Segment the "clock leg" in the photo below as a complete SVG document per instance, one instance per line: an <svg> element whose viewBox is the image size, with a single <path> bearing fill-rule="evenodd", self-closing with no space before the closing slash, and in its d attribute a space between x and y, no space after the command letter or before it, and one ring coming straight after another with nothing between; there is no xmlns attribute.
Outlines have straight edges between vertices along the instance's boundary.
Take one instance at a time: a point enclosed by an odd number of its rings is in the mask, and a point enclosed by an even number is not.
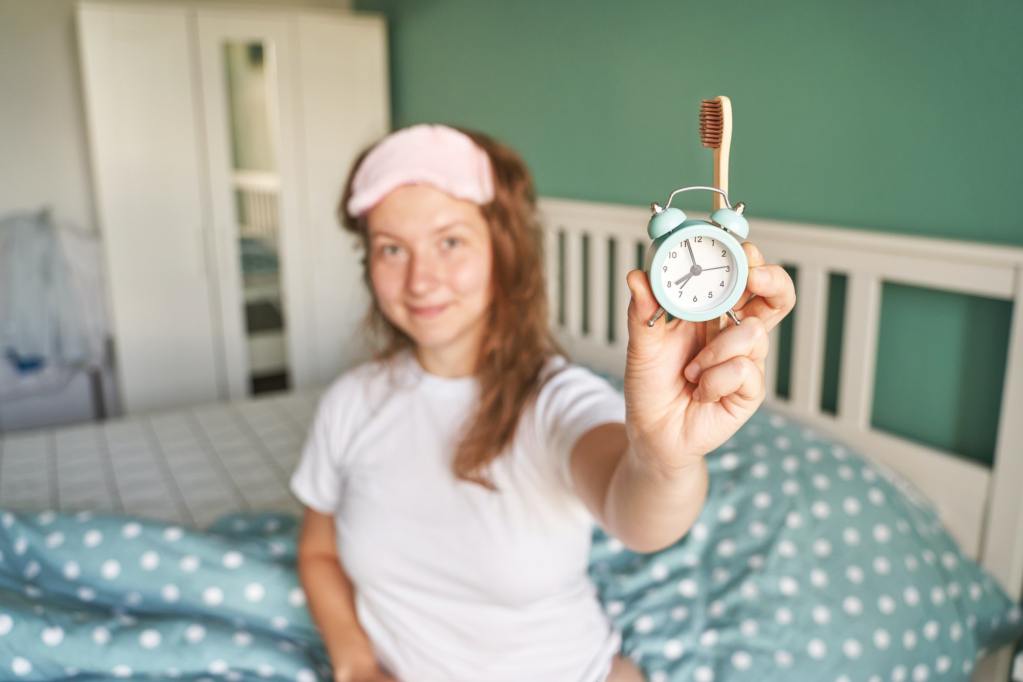
<svg viewBox="0 0 1023 682"><path fill-rule="evenodd" d="M647 322L648 327L653 327L659 318L667 312L663 308L659 306L652 317Z"/></svg>

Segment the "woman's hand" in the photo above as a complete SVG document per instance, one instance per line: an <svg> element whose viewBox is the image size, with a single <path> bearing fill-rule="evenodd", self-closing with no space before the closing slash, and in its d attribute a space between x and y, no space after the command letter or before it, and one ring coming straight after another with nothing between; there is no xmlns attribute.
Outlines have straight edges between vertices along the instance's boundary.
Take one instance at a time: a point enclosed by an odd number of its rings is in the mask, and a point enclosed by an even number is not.
<svg viewBox="0 0 1023 682"><path fill-rule="evenodd" d="M334 664L334 682L398 682L395 678L383 670L377 662L371 650L354 649L344 655L344 660Z"/></svg>
<svg viewBox="0 0 1023 682"><path fill-rule="evenodd" d="M381 667L376 658L371 644L361 628L346 632L328 649L332 660L335 682L397 682L397 680Z"/></svg>
<svg viewBox="0 0 1023 682"><path fill-rule="evenodd" d="M718 331L719 320L697 323L662 317L652 328L646 325L658 307L644 270L632 270L626 278L633 297L628 309L629 338L625 376L626 424L630 445L637 456L668 477L684 469L726 441L756 410L765 398L764 362L768 352L768 334L792 309L796 300L793 282L781 266L765 264L762 254L751 242L742 244L750 265L747 289L733 308L742 323Z"/></svg>

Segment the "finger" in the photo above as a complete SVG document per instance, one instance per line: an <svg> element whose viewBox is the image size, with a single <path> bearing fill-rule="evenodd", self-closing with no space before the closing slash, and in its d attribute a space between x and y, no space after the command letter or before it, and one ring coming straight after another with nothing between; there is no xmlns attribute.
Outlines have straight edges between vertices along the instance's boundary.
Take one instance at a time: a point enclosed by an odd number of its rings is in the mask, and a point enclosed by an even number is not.
<svg viewBox="0 0 1023 682"><path fill-rule="evenodd" d="M628 351L630 359L643 365L650 363L664 363L663 353L679 345L688 346L689 335L676 334L683 320L675 319L666 323L667 315L663 314L653 326L649 326L648 322L660 307L654 296L646 273L642 270L632 270L627 275L626 280L632 295L627 311L628 333ZM686 361L692 356L693 351L686 354Z"/></svg>
<svg viewBox="0 0 1023 682"><path fill-rule="evenodd" d="M633 324L646 326L647 321L653 316L659 306L655 298L645 271L634 269L627 274L626 279L632 298L628 311L628 318L631 335Z"/></svg>
<svg viewBox="0 0 1023 682"><path fill-rule="evenodd" d="M738 356L704 371L698 386L693 395L694 399L700 402L715 402L725 397L734 396L745 401L755 402L761 400L764 394L764 377L762 369L749 357Z"/></svg>
<svg viewBox="0 0 1023 682"><path fill-rule="evenodd" d="M741 312L740 319L744 320L752 316L758 317L765 325L769 333L792 309L796 302L796 293L794 284L786 269L777 265L764 265L751 272L747 286L756 296L737 308Z"/></svg>
<svg viewBox="0 0 1023 682"><path fill-rule="evenodd" d="M764 325L757 317L751 317L738 326L733 326L721 332L716 339L700 350L685 369L684 375L691 383L697 383L702 372L738 356L748 356L759 365L768 356L769 338Z"/></svg>
<svg viewBox="0 0 1023 682"><path fill-rule="evenodd" d="M628 311L628 335L624 381L627 410L632 414L643 414L651 419L668 409L666 396L676 397L683 394L688 402L691 389L687 389L682 370L702 346L699 340L700 325L676 318L667 324L662 318L651 327L646 323L659 307L651 291L646 273L640 269L627 273L626 279L632 295Z"/></svg>
<svg viewBox="0 0 1023 682"><path fill-rule="evenodd" d="M752 277L754 270L765 264L766 260L757 246L753 242L747 241L742 243L742 247L746 255L749 266L749 273ZM743 292L733 308L737 309L746 303L749 299L754 297L754 293L751 292L747 282L747 289Z"/></svg>

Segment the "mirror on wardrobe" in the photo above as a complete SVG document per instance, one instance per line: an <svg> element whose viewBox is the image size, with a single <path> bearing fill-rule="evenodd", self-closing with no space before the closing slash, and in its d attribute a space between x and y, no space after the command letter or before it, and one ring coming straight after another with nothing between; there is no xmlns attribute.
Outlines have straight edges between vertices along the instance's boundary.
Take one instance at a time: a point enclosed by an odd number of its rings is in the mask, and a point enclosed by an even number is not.
<svg viewBox="0 0 1023 682"><path fill-rule="evenodd" d="M280 226L279 197L280 179L277 157L278 141L273 133L279 126L272 120L276 90L276 73L272 43L250 42L225 42L223 52L232 165L230 176L234 197L245 335L248 354L248 373L251 394L283 390L289 387L285 328L286 319L281 288Z"/></svg>

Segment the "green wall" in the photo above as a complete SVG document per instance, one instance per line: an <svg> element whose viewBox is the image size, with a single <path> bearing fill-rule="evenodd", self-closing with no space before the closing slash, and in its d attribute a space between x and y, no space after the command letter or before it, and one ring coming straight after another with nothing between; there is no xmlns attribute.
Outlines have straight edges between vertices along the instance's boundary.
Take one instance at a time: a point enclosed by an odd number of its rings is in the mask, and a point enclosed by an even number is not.
<svg viewBox="0 0 1023 682"><path fill-rule="evenodd" d="M1015 201L1023 176L1019 127L1023 118L1023 4L1017 0L824 3L799 0L771 3L567 1L357 0L356 7L388 15L394 125L436 120L478 128L508 142L524 155L543 195L646 205L679 185L711 182L711 154L698 144L699 99L727 93L735 114L729 190L748 205L755 242L756 216L948 238L1023 245L1023 231ZM875 425L986 462L992 457L1011 309L1007 303L886 285L879 345ZM837 364L836 329L841 315L829 322L828 376L823 403L833 409ZM681 205L705 209L706 199L686 197ZM844 281L830 298L841 304Z"/></svg>

